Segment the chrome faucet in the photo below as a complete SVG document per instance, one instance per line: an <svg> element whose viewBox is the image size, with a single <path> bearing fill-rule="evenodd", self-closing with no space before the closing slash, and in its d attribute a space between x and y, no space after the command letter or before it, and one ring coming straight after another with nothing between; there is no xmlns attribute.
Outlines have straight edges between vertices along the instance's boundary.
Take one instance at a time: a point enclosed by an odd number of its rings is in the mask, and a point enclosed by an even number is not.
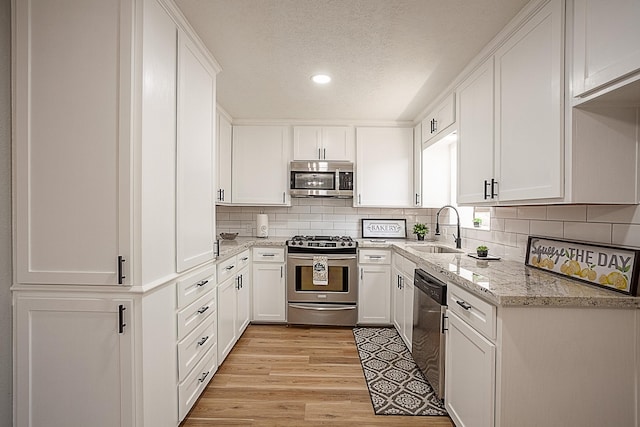
<svg viewBox="0 0 640 427"><path fill-rule="evenodd" d="M446 205L439 209L436 215L436 227L435 234L436 236L440 235L439 222L439 217L440 213L443 209L448 207L454 210L456 214L457 218L457 235L453 235L456 245L456 249L461 249L461 239L460 222L460 218L459 214L457 210L454 206L450 205Z"/></svg>

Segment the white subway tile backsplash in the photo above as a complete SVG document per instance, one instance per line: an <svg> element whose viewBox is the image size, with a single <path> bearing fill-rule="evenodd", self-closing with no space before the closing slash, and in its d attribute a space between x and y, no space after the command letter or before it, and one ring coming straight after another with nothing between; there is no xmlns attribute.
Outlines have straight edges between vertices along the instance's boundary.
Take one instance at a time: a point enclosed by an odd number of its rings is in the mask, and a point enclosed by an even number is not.
<svg viewBox="0 0 640 427"><path fill-rule="evenodd" d="M603 223L570 222L564 222L564 238L591 242L611 244L612 225Z"/></svg>
<svg viewBox="0 0 640 427"><path fill-rule="evenodd" d="M328 222L345 222L345 215L327 214L323 214L323 221Z"/></svg>
<svg viewBox="0 0 640 427"><path fill-rule="evenodd" d="M492 209L491 216L494 217L494 216L498 218L517 218L517 216L518 212L517 207L493 207Z"/></svg>
<svg viewBox="0 0 640 427"><path fill-rule="evenodd" d="M490 229L496 231L504 231L505 229L505 219L491 217L491 222Z"/></svg>
<svg viewBox="0 0 640 427"><path fill-rule="evenodd" d="M299 214L299 219L303 221L322 221L323 215L324 214L318 213L311 213L307 214Z"/></svg>
<svg viewBox="0 0 640 427"><path fill-rule="evenodd" d="M547 206L526 206L522 207L517 207L517 217L520 219L543 220L546 219L547 211Z"/></svg>
<svg viewBox="0 0 640 427"><path fill-rule="evenodd" d="M623 206L617 205L593 205L587 207L587 222L604 222L628 224L640 224L640 205Z"/></svg>
<svg viewBox="0 0 640 427"><path fill-rule="evenodd" d="M330 206L311 206L310 209L310 213L312 213L333 214L335 208Z"/></svg>
<svg viewBox="0 0 640 427"><path fill-rule="evenodd" d="M513 219L505 219L505 229L504 227L505 232L512 233L529 234L529 220Z"/></svg>
<svg viewBox="0 0 640 427"><path fill-rule="evenodd" d="M613 224L612 241L613 245L629 246L633 247L640 248L640 225L634 224Z"/></svg>
<svg viewBox="0 0 640 427"><path fill-rule="evenodd" d="M547 206L547 220L572 221L586 221L586 213L587 209L585 205L561 205L557 206Z"/></svg>
<svg viewBox="0 0 640 427"><path fill-rule="evenodd" d="M550 237L562 238L564 235L564 223L560 221L539 221L531 220L530 223L530 235L536 235Z"/></svg>

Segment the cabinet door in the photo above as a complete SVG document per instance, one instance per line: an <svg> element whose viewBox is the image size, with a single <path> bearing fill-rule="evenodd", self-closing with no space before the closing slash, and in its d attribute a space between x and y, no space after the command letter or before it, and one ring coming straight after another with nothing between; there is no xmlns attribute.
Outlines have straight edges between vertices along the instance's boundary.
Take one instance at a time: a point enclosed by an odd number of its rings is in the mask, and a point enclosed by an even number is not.
<svg viewBox="0 0 640 427"><path fill-rule="evenodd" d="M321 127L313 126L295 126L293 129L293 160L322 160L321 137L322 132Z"/></svg>
<svg viewBox="0 0 640 427"><path fill-rule="evenodd" d="M354 129L350 127L325 127L321 129L322 152L321 152L323 160L355 161L355 152Z"/></svg>
<svg viewBox="0 0 640 427"><path fill-rule="evenodd" d="M16 425L63 427L78 425L104 427L134 426L133 399L133 315L131 301L94 298L79 298L57 299L17 297L15 313L16 327L16 419ZM123 318L119 319L120 307L123 307ZM125 325L120 333L119 324Z"/></svg>
<svg viewBox="0 0 640 427"><path fill-rule="evenodd" d="M495 345L490 342L469 326L455 314L448 311L448 326L446 347L445 380L445 403L447 411L457 426L490 427L494 426L495 374Z"/></svg>
<svg viewBox="0 0 640 427"><path fill-rule="evenodd" d="M289 128L285 126L233 126L233 165L232 170L233 194L232 199L234 204L241 203L264 205L284 205L288 203L288 182L287 172L290 155L290 139Z"/></svg>
<svg viewBox="0 0 640 427"><path fill-rule="evenodd" d="M444 130L455 122L455 95L451 94L440 104L436 112L434 126L434 134L438 134Z"/></svg>
<svg viewBox="0 0 640 427"><path fill-rule="evenodd" d="M395 207L413 207L413 128L356 128L357 166L357 176L356 185L358 194L356 204L360 206Z"/></svg>
<svg viewBox="0 0 640 427"><path fill-rule="evenodd" d="M614 3L606 0L574 0L573 5L573 96L579 96L587 92L595 90L617 79L634 72L640 69L640 25L640 3L636 0L619 0Z"/></svg>
<svg viewBox="0 0 640 427"><path fill-rule="evenodd" d="M204 59L190 40L180 31L178 49L178 130L177 153L177 213L176 217L177 255L177 270L181 272L214 258L213 247L215 218L214 201L214 166L215 157L213 152L215 129L215 75L207 66Z"/></svg>
<svg viewBox="0 0 640 427"><path fill-rule="evenodd" d="M392 300L393 308L392 312L393 324L400 335L403 336L404 310L404 297L402 287L402 274L398 267L395 264L392 268L391 285Z"/></svg>
<svg viewBox="0 0 640 427"><path fill-rule="evenodd" d="M493 57L484 63L469 77L460 85L457 92L458 146L458 192L457 203L475 203L487 201L486 194L490 195L491 189L486 193L485 188L485 181L490 182L494 175L494 76Z"/></svg>
<svg viewBox="0 0 640 427"><path fill-rule="evenodd" d="M251 299L250 300L251 292L251 279L249 266L238 273L237 294L237 307L236 311L237 315L236 329L236 335L238 339L247 327L250 321Z"/></svg>
<svg viewBox="0 0 640 427"><path fill-rule="evenodd" d="M218 285L217 292L217 303L218 329L217 333L218 341L217 345L218 357L218 362L221 364L231 350L237 339L236 330L236 323L237 315L236 311L237 299L237 279L235 275Z"/></svg>
<svg viewBox="0 0 640 427"><path fill-rule="evenodd" d="M414 141L413 146L414 150L413 157L413 184L414 190L413 205L416 207L422 207L423 200L422 195L422 154L421 131L422 126L419 122L414 128Z"/></svg>
<svg viewBox="0 0 640 427"><path fill-rule="evenodd" d="M263 322L282 322L286 321L286 292L284 272L284 264L280 264L254 263L252 271L253 303L253 320Z"/></svg>
<svg viewBox="0 0 640 427"><path fill-rule="evenodd" d="M495 87L496 101L495 118L496 122L495 135L496 168L495 177L499 184L499 201L512 201L563 197L563 134L564 130L562 105L563 93L563 1L552 0L539 11L495 53Z"/></svg>
<svg viewBox="0 0 640 427"><path fill-rule="evenodd" d="M403 334L402 336L410 352L412 349L412 341L414 318L414 288L413 277L405 274L402 281L403 285L403 300L404 312L402 318Z"/></svg>
<svg viewBox="0 0 640 427"><path fill-rule="evenodd" d="M232 184L231 180L232 172L232 124L222 115L218 113L218 186L217 201L221 204L227 204L232 202Z"/></svg>
<svg viewBox="0 0 640 427"><path fill-rule="evenodd" d="M15 121L14 125L16 198L16 277L19 283L118 285L117 259L120 254L130 261L130 198L131 106L132 32L133 2L129 0L54 2L46 0L15 2ZM128 276L123 283L131 283Z"/></svg>
<svg viewBox="0 0 640 427"><path fill-rule="evenodd" d="M390 324L391 309L390 266L386 265L365 265L360 265L360 273L358 307L358 323L367 324L382 324L386 325Z"/></svg>

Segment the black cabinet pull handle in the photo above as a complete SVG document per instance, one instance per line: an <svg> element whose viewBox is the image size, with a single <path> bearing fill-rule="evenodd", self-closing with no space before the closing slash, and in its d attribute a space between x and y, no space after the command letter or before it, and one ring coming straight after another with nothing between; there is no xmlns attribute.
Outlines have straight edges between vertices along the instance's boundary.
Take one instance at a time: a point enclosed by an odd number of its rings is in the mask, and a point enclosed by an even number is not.
<svg viewBox="0 0 640 427"><path fill-rule="evenodd" d="M200 314L203 314L205 312L209 309L209 306L206 306L202 307L196 311Z"/></svg>
<svg viewBox="0 0 640 427"><path fill-rule="evenodd" d="M200 346L204 345L204 344L209 338L209 336L206 336L201 339L201 340L197 342L197 345Z"/></svg>
<svg viewBox="0 0 640 427"><path fill-rule="evenodd" d="M498 196L497 195L495 188L497 185L499 183L492 178L491 181L491 199L493 199Z"/></svg>
<svg viewBox="0 0 640 427"><path fill-rule="evenodd" d="M199 380L200 383L204 382L208 375L209 375L210 371L206 371L208 372L202 374L202 376Z"/></svg>
<svg viewBox="0 0 640 427"><path fill-rule="evenodd" d="M118 256L118 284L122 285L126 277L124 274L124 262L126 262L126 261L123 256Z"/></svg>
<svg viewBox="0 0 640 427"><path fill-rule="evenodd" d="M488 199L489 195L488 196L488 191L487 191L490 184L487 180L484 180L484 194L483 196L484 200Z"/></svg>
<svg viewBox="0 0 640 427"><path fill-rule="evenodd" d="M126 310L125 306L121 304L120 306L119 304L119 314L118 312L119 323L118 330L119 334L120 334L124 333L124 329L126 325L126 323L124 323L124 310Z"/></svg>
<svg viewBox="0 0 640 427"><path fill-rule="evenodd" d="M464 309L466 310L470 310L472 306L464 301L457 300L456 303Z"/></svg>
<svg viewBox="0 0 640 427"><path fill-rule="evenodd" d="M236 267L234 266L236 265L232 265L228 266L224 269L228 271Z"/></svg>
<svg viewBox="0 0 640 427"><path fill-rule="evenodd" d="M203 280L201 281L197 283L196 282L196 287L200 287L206 285L208 282L208 280Z"/></svg>

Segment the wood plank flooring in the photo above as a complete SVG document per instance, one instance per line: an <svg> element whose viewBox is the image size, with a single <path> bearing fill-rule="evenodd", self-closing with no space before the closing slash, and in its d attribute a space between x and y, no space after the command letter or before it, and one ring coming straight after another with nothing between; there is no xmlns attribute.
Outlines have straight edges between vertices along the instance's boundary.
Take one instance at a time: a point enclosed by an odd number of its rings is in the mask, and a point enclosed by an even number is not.
<svg viewBox="0 0 640 427"><path fill-rule="evenodd" d="M317 425L340 426L408 426L453 427L451 420L447 417L375 416L354 341L352 328L309 327L288 327L281 325L250 325L219 369L194 407L182 423L180 427L223 426L227 425L264 426L312 426Z"/></svg>

